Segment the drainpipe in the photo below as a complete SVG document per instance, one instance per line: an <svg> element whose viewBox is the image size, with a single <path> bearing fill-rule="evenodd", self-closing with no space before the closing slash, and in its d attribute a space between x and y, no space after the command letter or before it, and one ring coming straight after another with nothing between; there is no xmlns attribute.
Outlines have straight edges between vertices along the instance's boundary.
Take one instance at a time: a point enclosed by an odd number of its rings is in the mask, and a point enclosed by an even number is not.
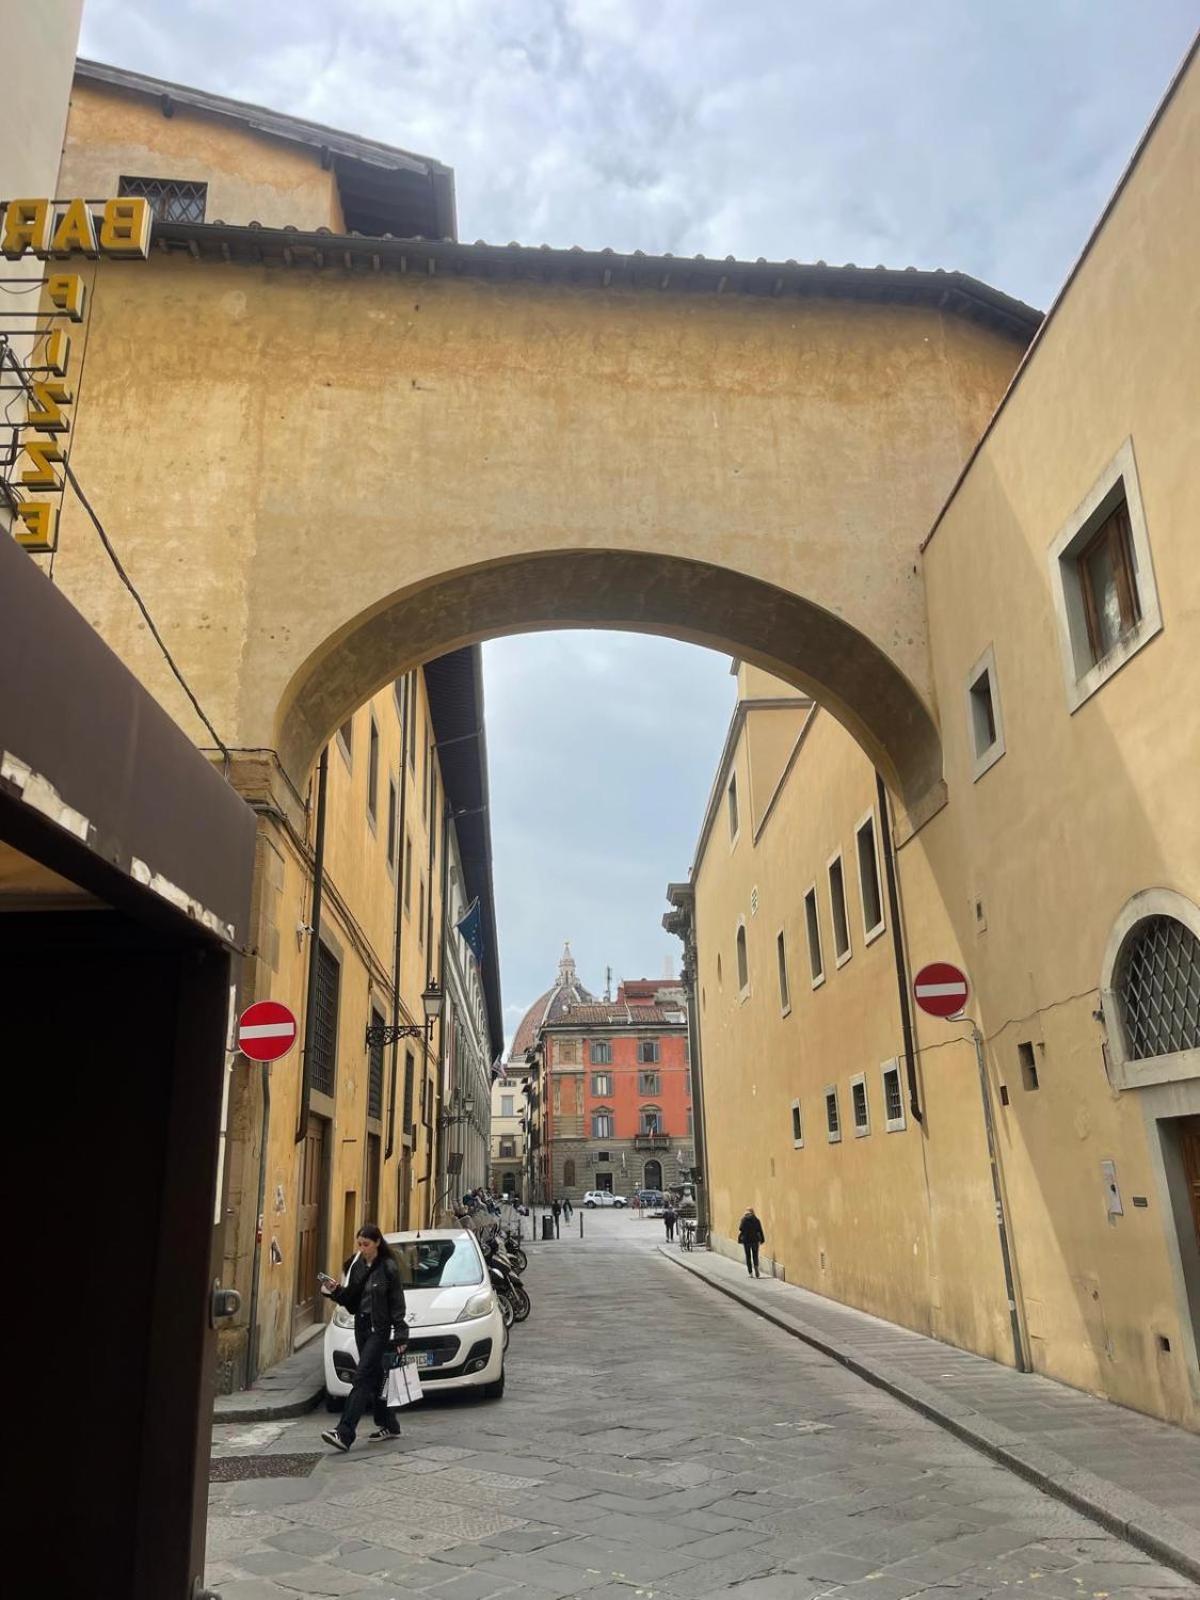
<svg viewBox="0 0 1200 1600"><path fill-rule="evenodd" d="M897 875L887 792L883 779L877 772L876 779L882 841L900 1015L904 1048L910 1112L916 1122L923 1123L923 1114L919 1104L916 1072L914 1036L909 991L909 981L901 927Z"/></svg>
<svg viewBox="0 0 1200 1600"><path fill-rule="evenodd" d="M401 966L406 858L407 778L407 761L414 718L415 693L410 674L406 675L399 775L399 812L397 830L397 862L392 989L392 1026L398 1028L401 1022ZM400 1040L393 1037L391 1059L387 1138L384 1159L390 1160L395 1150L395 1126Z"/></svg>
<svg viewBox="0 0 1200 1600"><path fill-rule="evenodd" d="M323 750L318 764L315 851L309 958L304 1011L304 1045L302 1063L302 1081L298 1123L295 1139L297 1143L303 1141L307 1134L312 1072L313 1018L319 959L325 845L328 751L328 745Z"/></svg>

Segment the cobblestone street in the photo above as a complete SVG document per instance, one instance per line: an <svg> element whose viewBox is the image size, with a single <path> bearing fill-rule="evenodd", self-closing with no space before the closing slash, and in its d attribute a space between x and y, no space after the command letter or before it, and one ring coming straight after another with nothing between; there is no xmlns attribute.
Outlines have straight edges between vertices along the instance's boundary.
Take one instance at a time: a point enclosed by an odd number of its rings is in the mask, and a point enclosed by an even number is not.
<svg viewBox="0 0 1200 1600"><path fill-rule="evenodd" d="M286 1423L218 1426L216 1457L322 1454L310 1475L214 1483L211 1502L208 1580L226 1600L261 1600L286 1595L430 1596L442 1600L557 1600L585 1593L596 1600L687 1599L736 1591L740 1600L803 1600L820 1595L969 1600L1015 1593L1052 1600L1196 1600L1200 1589L984 1457L833 1362L679 1271L657 1253L660 1228L628 1217L587 1214L585 1233L531 1249L532 1317L513 1332L506 1398L490 1403L444 1397L409 1413L399 1445L359 1443L348 1457L327 1454L318 1436L327 1423L323 1411Z"/></svg>

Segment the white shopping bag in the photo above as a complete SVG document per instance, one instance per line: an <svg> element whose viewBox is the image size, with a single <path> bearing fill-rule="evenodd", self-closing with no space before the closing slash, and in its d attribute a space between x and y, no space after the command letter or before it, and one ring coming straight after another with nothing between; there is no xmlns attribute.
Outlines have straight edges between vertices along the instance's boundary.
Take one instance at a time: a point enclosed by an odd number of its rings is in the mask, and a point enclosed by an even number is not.
<svg viewBox="0 0 1200 1600"><path fill-rule="evenodd" d="M388 1409L400 1408L419 1401L423 1396L423 1390L419 1376L414 1366L406 1364L390 1368L385 1374L384 1403Z"/></svg>

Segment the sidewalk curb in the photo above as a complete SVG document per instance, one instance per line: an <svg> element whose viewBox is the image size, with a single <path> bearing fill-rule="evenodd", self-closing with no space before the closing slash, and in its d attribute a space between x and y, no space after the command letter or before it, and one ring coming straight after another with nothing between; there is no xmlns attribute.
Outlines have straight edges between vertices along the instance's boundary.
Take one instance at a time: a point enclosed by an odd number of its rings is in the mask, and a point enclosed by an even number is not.
<svg viewBox="0 0 1200 1600"><path fill-rule="evenodd" d="M267 1396L259 1396L250 1391L244 1391L232 1396L219 1396L219 1400L239 1402L228 1406L214 1404L213 1423L218 1424L269 1421L297 1418L318 1408L325 1388L323 1382L310 1395L274 1402Z"/></svg>
<svg viewBox="0 0 1200 1600"><path fill-rule="evenodd" d="M893 1396L973 1447L1159 1561L1200 1583L1200 1534L1142 1498L1081 1469L1056 1452L1031 1441L954 1400L946 1399L930 1386L915 1379L899 1379L799 1319L756 1300L733 1285L721 1283L659 1245L659 1254L722 1294L838 1362L859 1377Z"/></svg>
<svg viewBox="0 0 1200 1600"><path fill-rule="evenodd" d="M261 1374L251 1388L215 1396L213 1406L213 1424L260 1422L291 1419L304 1415L318 1407L324 1394L323 1340L317 1338L274 1367Z"/></svg>

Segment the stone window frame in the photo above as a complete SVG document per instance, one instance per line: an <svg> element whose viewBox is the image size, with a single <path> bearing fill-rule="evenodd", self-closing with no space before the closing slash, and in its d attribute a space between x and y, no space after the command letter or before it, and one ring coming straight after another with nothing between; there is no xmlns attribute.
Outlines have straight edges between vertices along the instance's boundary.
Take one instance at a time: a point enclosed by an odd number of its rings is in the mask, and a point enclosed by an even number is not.
<svg viewBox="0 0 1200 1600"><path fill-rule="evenodd" d="M869 1097L866 1073L852 1075L850 1081L852 1121L855 1138L869 1137L872 1131ZM855 1093L855 1088L861 1088L865 1121L860 1123L857 1116L858 1109Z"/></svg>
<svg viewBox="0 0 1200 1600"><path fill-rule="evenodd" d="M827 1084L823 1092L823 1097L825 1106L827 1142L831 1144L842 1142L843 1130L837 1084ZM829 1107L832 1102L836 1127L830 1127Z"/></svg>
<svg viewBox="0 0 1200 1600"><path fill-rule="evenodd" d="M791 1014L793 1007L791 996L790 977L785 929L781 926L776 933L776 948L778 975L780 994L780 1010L781 1018L786 1018Z"/></svg>
<svg viewBox="0 0 1200 1600"><path fill-rule="evenodd" d="M1092 487L1052 540L1048 553L1051 588L1068 709L1071 715L1162 630L1163 623L1132 440L1127 437L1093 483ZM1132 572L1140 616L1114 648L1098 662L1092 658L1078 560L1123 498L1127 511L1130 529Z"/></svg>
<svg viewBox="0 0 1200 1600"><path fill-rule="evenodd" d="M748 1000L751 992L751 982L748 949L748 937L745 917L740 915L735 932L735 961L739 1004Z"/></svg>
<svg viewBox="0 0 1200 1600"><path fill-rule="evenodd" d="M804 1147L803 1119L800 1099L797 1097L792 1100L790 1107L792 1122L792 1147L798 1150Z"/></svg>
<svg viewBox="0 0 1200 1600"><path fill-rule="evenodd" d="M972 666L966 677L964 688L964 701L972 768L972 781L976 782L998 762L1006 752L1004 724L995 654L994 643L990 643ZM980 745L977 726L975 692L979 683L986 679L994 729L994 738L985 745Z"/></svg>
<svg viewBox="0 0 1200 1600"><path fill-rule="evenodd" d="M846 890L846 872L843 849L839 846L826 861L826 877L830 903L831 930L833 938L833 949L835 957L835 970L839 970L853 958L854 952L848 898ZM833 872L834 866L838 866L841 885L841 903L846 936L846 948L842 953L838 950L836 903L833 886L834 882Z"/></svg>
<svg viewBox="0 0 1200 1600"><path fill-rule="evenodd" d="M854 828L854 856L857 876L864 949L886 932L887 916L884 882L881 870L882 853L879 821L876 814L876 809L873 804L859 819ZM875 889L880 911L879 920L871 926L867 926L866 903L863 883L861 854L859 848L860 837L869 825L871 831L874 859Z"/></svg>
<svg viewBox="0 0 1200 1600"><path fill-rule="evenodd" d="M729 828L729 846L731 851L739 840L741 828L740 809L736 770L730 776L726 788L727 815Z"/></svg>
<svg viewBox="0 0 1200 1600"><path fill-rule="evenodd" d="M894 1057L881 1063L879 1068L883 1107L884 1125L886 1134L905 1130L907 1126L906 1112L904 1106L904 1086L901 1078L899 1057ZM900 1115L896 1119L888 1116L888 1080L889 1076L894 1076L899 1093Z"/></svg>
<svg viewBox="0 0 1200 1600"><path fill-rule="evenodd" d="M1138 925L1155 915L1176 919L1200 939L1200 907L1180 892L1164 888L1148 888L1135 893L1122 908L1113 923L1103 956L1100 988L1102 1011L1106 1033L1109 1076L1115 1089L1124 1090L1178 1082L1200 1077L1200 1050L1190 1049L1166 1055L1139 1059L1131 1057L1116 987L1125 946Z"/></svg>
<svg viewBox="0 0 1200 1600"><path fill-rule="evenodd" d="M826 982L826 974L824 961L822 931L820 925L819 888L815 879L804 892L803 898L806 936L809 956L811 989L815 991ZM809 904L811 900L813 917L809 918ZM815 928L816 942L814 947L812 936Z"/></svg>

